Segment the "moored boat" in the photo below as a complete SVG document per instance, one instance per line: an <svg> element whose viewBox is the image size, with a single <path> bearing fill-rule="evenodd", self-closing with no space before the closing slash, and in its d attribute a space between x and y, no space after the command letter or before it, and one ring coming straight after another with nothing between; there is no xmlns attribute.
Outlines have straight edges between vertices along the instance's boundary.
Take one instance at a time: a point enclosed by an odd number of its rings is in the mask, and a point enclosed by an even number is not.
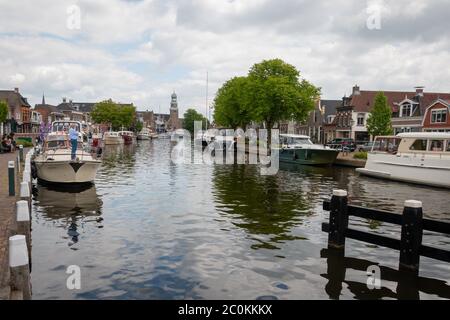
<svg viewBox="0 0 450 320"><path fill-rule="evenodd" d="M151 138L151 133L150 129L146 128L142 128L142 130L138 133L137 138L137 140L150 140Z"/></svg>
<svg viewBox="0 0 450 320"><path fill-rule="evenodd" d="M103 139L104 145L120 145L124 144L124 140L123 139L119 134L118 132L108 131L103 134Z"/></svg>
<svg viewBox="0 0 450 320"><path fill-rule="evenodd" d="M42 152L35 156L32 162L33 170L37 179L50 183L67 184L79 184L90 183L94 181L97 171L102 162L88 152L84 150L83 138L80 132L78 142L75 161L71 159L71 148L67 133L64 131L56 131L49 133L43 144Z"/></svg>
<svg viewBox="0 0 450 320"><path fill-rule="evenodd" d="M125 145L130 145L135 143L136 137L132 131L119 131L118 133L122 138Z"/></svg>
<svg viewBox="0 0 450 320"><path fill-rule="evenodd" d="M418 132L416 133L402 133L395 136L381 136L376 138L371 151L368 154L368 158L365 167L356 169L360 174L374 177L418 184L440 187L450 188L450 133L432 132Z"/></svg>
<svg viewBox="0 0 450 320"><path fill-rule="evenodd" d="M289 134L280 134L280 142L281 146L279 152L279 161L307 165L330 165L334 163L339 153L339 151L330 148L322 145L313 144L311 141L309 136Z"/></svg>

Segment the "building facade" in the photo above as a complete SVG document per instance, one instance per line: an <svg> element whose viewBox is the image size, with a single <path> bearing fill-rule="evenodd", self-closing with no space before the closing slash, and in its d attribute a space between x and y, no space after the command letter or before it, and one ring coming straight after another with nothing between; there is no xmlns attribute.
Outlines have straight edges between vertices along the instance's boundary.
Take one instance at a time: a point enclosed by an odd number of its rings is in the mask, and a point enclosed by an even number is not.
<svg viewBox="0 0 450 320"><path fill-rule="evenodd" d="M428 106L440 97L445 100L450 98L450 93L432 93L424 92L424 87L416 87L414 91L382 91L386 97L389 105L392 111L392 126L395 134L403 132L417 132L422 131L424 115ZM376 95L380 91L370 91L362 90L357 86L353 86L352 93L349 97L344 97L342 105L338 110L334 121L336 126L336 138L351 138L358 142L369 141L371 138L367 131L367 120L374 105Z"/></svg>
<svg viewBox="0 0 450 320"><path fill-rule="evenodd" d="M331 133L336 129L333 125L334 119L336 115L337 110L342 104L342 100L318 100L315 108L310 114L308 118L305 123L298 125L294 125L296 133L309 136L314 143L325 144L331 140L332 140L334 135Z"/></svg>
<svg viewBox="0 0 450 320"><path fill-rule="evenodd" d="M19 88L14 88L14 90L0 90L0 101L5 101L8 107L8 114L6 122L1 126L0 131L3 133L15 132L20 133L32 133L32 121L31 123L32 116L31 107L26 98L19 92Z"/></svg>
<svg viewBox="0 0 450 320"><path fill-rule="evenodd" d="M424 117L422 123L423 131L430 132L450 132L450 116L449 118L450 110L450 99L444 100L439 98L428 106L425 111Z"/></svg>

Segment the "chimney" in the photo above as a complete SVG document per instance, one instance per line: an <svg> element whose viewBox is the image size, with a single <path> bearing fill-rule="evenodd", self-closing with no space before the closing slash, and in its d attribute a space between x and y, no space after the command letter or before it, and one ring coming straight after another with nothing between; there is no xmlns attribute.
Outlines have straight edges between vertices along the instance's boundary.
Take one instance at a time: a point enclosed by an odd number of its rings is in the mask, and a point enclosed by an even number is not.
<svg viewBox="0 0 450 320"><path fill-rule="evenodd" d="M352 95L360 95L360 87L357 85L356 84L353 88L352 93Z"/></svg>
<svg viewBox="0 0 450 320"><path fill-rule="evenodd" d="M66 97L63 97L62 101L63 99L63 103L66 103L67 101Z"/></svg>
<svg viewBox="0 0 450 320"><path fill-rule="evenodd" d="M424 93L424 87L422 86L417 86L419 87L415 87L416 92L416 96L418 96L423 97Z"/></svg>
<svg viewBox="0 0 450 320"><path fill-rule="evenodd" d="M19 93L19 88L15 87L17 88L14 88L14 92Z"/></svg>

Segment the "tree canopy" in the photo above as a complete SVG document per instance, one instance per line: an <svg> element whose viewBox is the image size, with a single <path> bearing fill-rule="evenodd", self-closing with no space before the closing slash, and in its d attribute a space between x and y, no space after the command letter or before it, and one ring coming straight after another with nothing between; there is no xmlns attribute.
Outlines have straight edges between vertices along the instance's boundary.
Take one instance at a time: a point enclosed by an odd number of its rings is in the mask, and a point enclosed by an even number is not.
<svg viewBox="0 0 450 320"><path fill-rule="evenodd" d="M376 96L374 106L371 111L367 120L367 129L369 134L373 136L389 135L393 133L393 131L391 123L392 111L387 102L387 98L383 92L379 92Z"/></svg>
<svg viewBox="0 0 450 320"><path fill-rule="evenodd" d="M202 121L202 128L206 129L204 124L206 124L207 120L202 114L198 113L195 109L191 108L184 113L183 128L187 130L192 134L194 133L194 122L197 121Z"/></svg>
<svg viewBox="0 0 450 320"><path fill-rule="evenodd" d="M286 120L293 120L302 121L306 119L310 111L314 109L316 100L320 97L320 89L300 77L300 72L293 66L279 59L265 60L252 66L247 77L235 77L228 81L219 89L214 102L215 106L214 118L217 124L234 128L239 127L243 128L252 121L262 123L270 130L276 123Z"/></svg>
<svg viewBox="0 0 450 320"><path fill-rule="evenodd" d="M246 88L249 80L245 77L235 77L224 83L224 85L219 89L214 101L214 119L215 123L221 126L229 127L235 129L239 127L244 129L251 121L251 117L248 108L248 97Z"/></svg>
<svg viewBox="0 0 450 320"><path fill-rule="evenodd" d="M264 122L267 128L271 129L276 122L287 120L294 120L301 121L305 120L310 112L314 109L316 100L320 97L320 89L316 87L304 79L300 79L300 72L293 66L280 59L274 59L272 60L265 60L260 63L256 64L250 69L248 77L249 83L247 88L250 95L250 100L252 105L250 111L252 119L259 122Z"/></svg>
<svg viewBox="0 0 450 320"><path fill-rule="evenodd" d="M91 114L92 119L97 123L101 123L110 124L113 130L118 130L123 127L128 129L133 125L135 118L135 113L136 109L132 104L130 105L117 104L111 100L106 100L96 104Z"/></svg>
<svg viewBox="0 0 450 320"><path fill-rule="evenodd" d="M8 114L8 107L6 102L4 101L0 101L0 123L2 123L6 121Z"/></svg>

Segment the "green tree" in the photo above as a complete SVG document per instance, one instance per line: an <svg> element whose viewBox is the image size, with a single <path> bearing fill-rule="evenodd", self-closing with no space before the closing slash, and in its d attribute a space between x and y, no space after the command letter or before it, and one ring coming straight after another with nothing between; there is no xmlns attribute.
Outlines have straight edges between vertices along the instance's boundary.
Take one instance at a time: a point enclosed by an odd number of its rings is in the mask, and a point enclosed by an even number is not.
<svg viewBox="0 0 450 320"><path fill-rule="evenodd" d="M214 120L217 125L236 129L239 127L245 130L246 126L251 122L251 117L248 108L248 99L249 97L247 88L248 86L248 81L247 77L234 77L223 84L222 86L218 91L214 101Z"/></svg>
<svg viewBox="0 0 450 320"><path fill-rule="evenodd" d="M376 96L374 106L371 111L367 120L367 129L369 134L373 136L389 135L393 133L391 121L392 111L387 102L387 98L383 92L379 92Z"/></svg>
<svg viewBox="0 0 450 320"><path fill-rule="evenodd" d="M135 119L135 114L136 110L133 105L124 105L118 104L109 99L96 104L91 114L92 119L97 123L105 123L110 124L113 130L117 130L122 128L122 127L127 129L131 127Z"/></svg>
<svg viewBox="0 0 450 320"><path fill-rule="evenodd" d="M130 105L118 105L118 118L116 124L117 124L117 128L123 128L121 127L128 129L132 126L135 120L135 117L136 109L132 104Z"/></svg>
<svg viewBox="0 0 450 320"><path fill-rule="evenodd" d="M140 121L136 121L136 123L134 125L135 131L139 133L141 130L142 132L143 127L143 123Z"/></svg>
<svg viewBox="0 0 450 320"><path fill-rule="evenodd" d="M293 66L280 59L272 59L253 65L248 74L249 84L247 88L252 105L250 110L252 120L263 122L268 130L270 140L270 131L276 123L286 120L304 121L312 110L314 109L316 100L320 97L320 88L316 87L304 79L301 79L299 71Z"/></svg>
<svg viewBox="0 0 450 320"><path fill-rule="evenodd" d="M8 107L6 102L4 101L0 101L0 133L3 134L3 123L6 121L8 113Z"/></svg>
<svg viewBox="0 0 450 320"><path fill-rule="evenodd" d="M8 106L6 102L4 101L0 101L0 124L6 121L8 113Z"/></svg>
<svg viewBox="0 0 450 320"><path fill-rule="evenodd" d="M202 114L198 113L195 109L191 108L184 113L183 128L187 130L192 134L194 133L194 122L197 121L202 121L202 129L206 129L204 124L206 124L207 120Z"/></svg>

